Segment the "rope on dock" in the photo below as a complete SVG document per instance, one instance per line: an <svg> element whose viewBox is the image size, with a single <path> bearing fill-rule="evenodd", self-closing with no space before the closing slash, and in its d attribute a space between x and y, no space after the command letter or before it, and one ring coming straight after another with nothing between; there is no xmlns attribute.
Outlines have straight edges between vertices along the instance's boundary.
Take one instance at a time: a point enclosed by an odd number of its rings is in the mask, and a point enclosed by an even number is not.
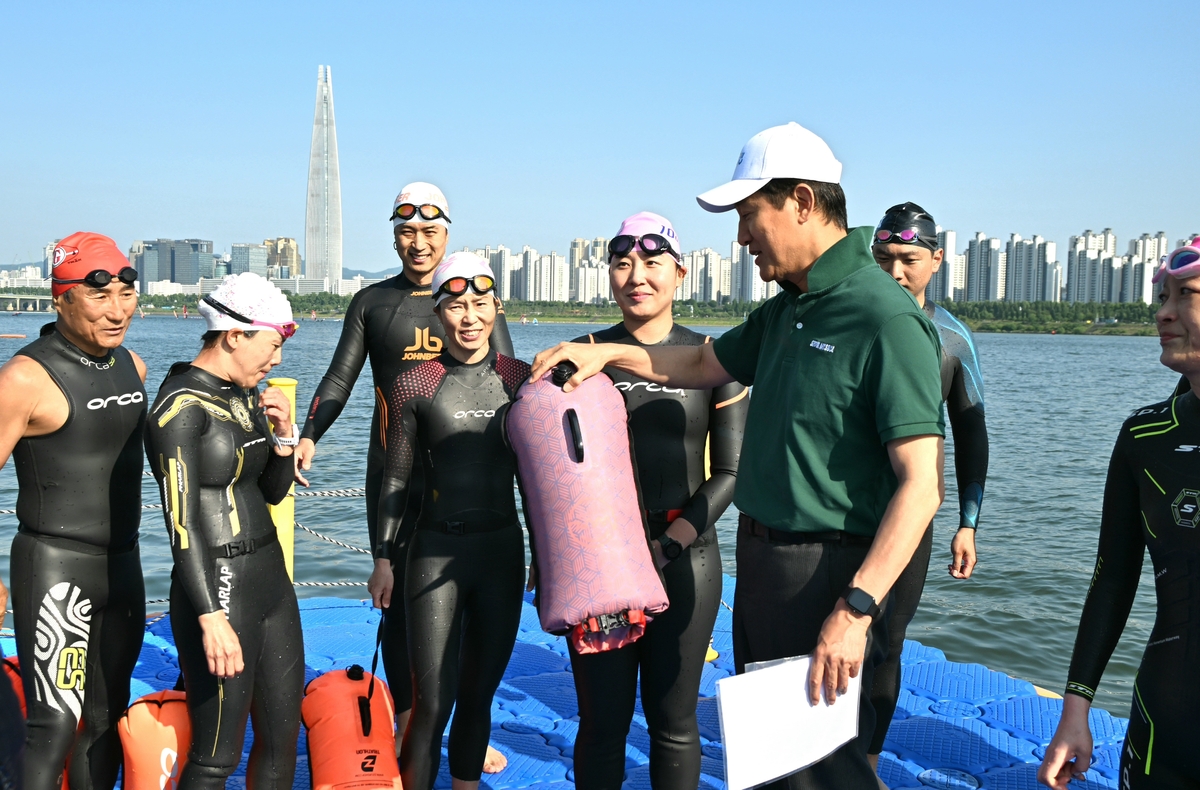
<svg viewBox="0 0 1200 790"><path fill-rule="evenodd" d="M355 552L371 555L372 553L370 550L349 544L322 534L296 521L295 526L320 539Z"/></svg>
<svg viewBox="0 0 1200 790"><path fill-rule="evenodd" d="M294 495L297 497L339 497L360 498L365 497L365 488L361 487L355 488L347 488L319 491L296 491Z"/></svg>

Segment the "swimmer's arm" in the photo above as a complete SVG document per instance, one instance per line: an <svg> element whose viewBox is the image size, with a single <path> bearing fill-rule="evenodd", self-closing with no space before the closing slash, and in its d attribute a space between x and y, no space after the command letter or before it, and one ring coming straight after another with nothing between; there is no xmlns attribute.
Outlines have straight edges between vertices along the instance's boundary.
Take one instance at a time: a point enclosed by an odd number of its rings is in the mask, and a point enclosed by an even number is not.
<svg viewBox="0 0 1200 790"><path fill-rule="evenodd" d="M202 408L186 407L173 414L164 425L159 425L162 415L171 414L171 408L165 407L150 415L148 420L147 449L153 473L159 482L165 522L175 566L175 573L198 614L205 614L219 610L215 581L210 574L213 567L210 545L216 543L217 526L208 523L201 511L201 462L200 453L209 418Z"/></svg>
<svg viewBox="0 0 1200 790"><path fill-rule="evenodd" d="M571 361L579 370L564 387L564 391L569 391L610 365L652 382L685 389L712 389L729 383L734 380L717 359L712 343L699 346L674 346L647 348L633 345L610 343L595 344L562 343L535 356L531 378L539 378L562 361Z"/></svg>
<svg viewBox="0 0 1200 790"><path fill-rule="evenodd" d="M130 350L129 352L133 361L136 370L143 384L145 383L147 375L147 367L146 365L139 355Z"/></svg>
<svg viewBox="0 0 1200 790"><path fill-rule="evenodd" d="M19 441L25 436L40 436L58 429L58 425L51 425L40 395L49 391L59 392L58 386L39 362L19 354L0 367L0 449L0 466L4 466Z"/></svg>
<svg viewBox="0 0 1200 790"><path fill-rule="evenodd" d="M1081 616L1068 677L1067 693L1082 696L1090 701L1126 624L1139 583L1145 550L1137 475L1141 472L1129 463L1123 448L1126 434L1118 442L1111 459L1105 486L1097 560Z"/></svg>
<svg viewBox="0 0 1200 790"><path fill-rule="evenodd" d="M374 556L376 560L391 559L392 544L399 530L408 503L408 490L414 459L417 431L417 410L420 403L414 397L401 401L393 401L389 410L395 416L388 424L386 451L386 463L380 493L375 550Z"/></svg>
<svg viewBox="0 0 1200 790"><path fill-rule="evenodd" d="M367 358L365 335L365 313L363 301L368 291L364 290L355 295L346 313L340 338L327 371L315 391L300 437L317 442L336 420L344 408Z"/></svg>
<svg viewBox="0 0 1200 790"><path fill-rule="evenodd" d="M713 390L708 409L709 445L709 477L697 490L684 507L682 517L696 533L702 533L712 527L732 502L749 404L749 391L739 383L731 382ZM670 536L685 546L691 543L697 535L678 536L669 529Z"/></svg>
<svg viewBox="0 0 1200 790"><path fill-rule="evenodd" d="M979 400L974 400L968 395L963 364L961 360L956 367L946 405L954 441L955 457L955 472L960 504L960 528L973 528L977 526L989 462L989 443L982 394L982 381L976 382L979 389Z"/></svg>

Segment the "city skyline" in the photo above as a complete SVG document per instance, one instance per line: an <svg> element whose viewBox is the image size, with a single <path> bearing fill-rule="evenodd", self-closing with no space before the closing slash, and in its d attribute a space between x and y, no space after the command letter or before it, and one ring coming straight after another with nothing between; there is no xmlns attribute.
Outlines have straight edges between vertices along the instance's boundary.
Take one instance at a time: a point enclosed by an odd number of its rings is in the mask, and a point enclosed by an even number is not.
<svg viewBox="0 0 1200 790"><path fill-rule="evenodd" d="M612 234L624 216L650 209L670 218L686 244L721 249L735 233L733 215L708 215L693 197L729 177L742 143L767 126L794 119L826 138L843 164L851 223L872 225L889 205L911 199L927 208L942 226L1006 239L1011 229L1032 230L1059 243L1102 220L1123 238L1164 229L1172 239L1194 228L1200 202L1190 187L1200 176L1193 135L1200 109L1186 101L1194 72L1181 36L1200 22L1200 6L1179 1L1136 7L1102 3L1088 7L1085 36L1076 9L1055 4L947 5L912 8L905 24L933 35L922 43L879 21L894 9L880 2L827 7L767 2L750 9L666 2L641 11L647 24L677 31L680 49L648 47L626 34L621 15L606 7L573 6L549 15L532 8L403 7L368 2L335 14L305 2L289 8L215 2L205 7L69 7L52 2L15 7L6 19L0 51L10 81L0 161L0 266L38 259L41 244L79 229L102 231L126 248L135 238L206 236L219 250L269 234L304 239L306 168L311 156L312 64L339 68L337 128L345 266L380 270L394 263L385 209L404 182L427 179L444 189L454 210L453 244L558 247L573 237ZM73 59L99 64L83 71L64 58L45 58L41 42L66 14L91 35L72 43ZM719 65L735 39L755 42L753 76ZM903 102L880 88L900 61L922 102ZM157 33L178 28L205 45L205 58L186 57ZM662 118L644 119L631 109L639 95L661 97L669 109ZM436 63L437 78L423 83L405 77L416 63ZM800 31L827 31L806 37L802 80L791 54ZM962 44L992 40L997 57L968 57ZM855 30L856 57L845 58L847 30ZM141 40L139 48L111 47L109 41ZM263 29L282 45L264 47ZM61 106L71 96L70 122Z"/></svg>

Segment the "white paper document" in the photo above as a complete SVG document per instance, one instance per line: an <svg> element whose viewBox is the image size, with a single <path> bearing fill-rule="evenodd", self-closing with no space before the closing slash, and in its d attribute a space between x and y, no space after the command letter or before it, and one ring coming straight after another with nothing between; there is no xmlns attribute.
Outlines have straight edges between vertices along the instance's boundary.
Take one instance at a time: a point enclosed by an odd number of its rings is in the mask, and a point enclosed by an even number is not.
<svg viewBox="0 0 1200 790"><path fill-rule="evenodd" d="M838 697L835 705L828 705L824 699L814 707L808 700L807 684L812 657L804 656L748 666L745 674L724 678L717 682L717 695L724 753L725 780L729 790L745 790L791 774L822 759L857 735L861 676L850 680L847 693Z"/></svg>

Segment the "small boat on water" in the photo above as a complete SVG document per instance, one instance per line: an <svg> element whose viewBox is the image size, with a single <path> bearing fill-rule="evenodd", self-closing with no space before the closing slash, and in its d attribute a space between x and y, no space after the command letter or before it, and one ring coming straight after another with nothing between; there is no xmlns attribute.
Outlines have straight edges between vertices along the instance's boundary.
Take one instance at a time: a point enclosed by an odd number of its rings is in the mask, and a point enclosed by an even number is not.
<svg viewBox="0 0 1200 790"><path fill-rule="evenodd" d="M0 334L0 339L26 339L27 336L24 334Z"/></svg>

